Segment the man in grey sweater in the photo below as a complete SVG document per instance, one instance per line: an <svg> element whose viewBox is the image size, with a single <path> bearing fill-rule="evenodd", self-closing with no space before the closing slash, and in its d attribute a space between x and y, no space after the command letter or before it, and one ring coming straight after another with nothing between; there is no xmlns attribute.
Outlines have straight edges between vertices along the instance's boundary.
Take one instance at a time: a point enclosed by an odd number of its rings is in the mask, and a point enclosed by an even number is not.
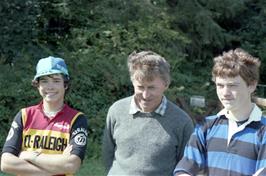
<svg viewBox="0 0 266 176"><path fill-rule="evenodd" d="M120 100L114 103L110 108L107 115L103 141L103 155L105 166L109 175L144 176L163 176L172 175L174 169L177 163L181 159L184 148L194 128L192 121L187 114L164 96L164 93L167 89L170 83L170 65L163 57L151 51L143 51L138 53L134 52L128 57L128 67L131 79L134 89L134 95Z"/></svg>

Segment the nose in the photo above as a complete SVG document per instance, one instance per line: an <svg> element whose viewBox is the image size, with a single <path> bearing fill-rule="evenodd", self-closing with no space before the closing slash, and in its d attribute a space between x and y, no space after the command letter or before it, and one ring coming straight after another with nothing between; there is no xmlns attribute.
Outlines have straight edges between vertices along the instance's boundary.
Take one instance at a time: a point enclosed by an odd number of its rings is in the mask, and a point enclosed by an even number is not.
<svg viewBox="0 0 266 176"><path fill-rule="evenodd" d="M224 96L226 96L230 94L230 88L228 86L224 86L223 91L222 91Z"/></svg>
<svg viewBox="0 0 266 176"><path fill-rule="evenodd" d="M53 89L54 88L54 84L50 81L48 81L47 86L48 89Z"/></svg>
<svg viewBox="0 0 266 176"><path fill-rule="evenodd" d="M150 95L149 90L144 90L142 93L143 98L145 99L149 98Z"/></svg>

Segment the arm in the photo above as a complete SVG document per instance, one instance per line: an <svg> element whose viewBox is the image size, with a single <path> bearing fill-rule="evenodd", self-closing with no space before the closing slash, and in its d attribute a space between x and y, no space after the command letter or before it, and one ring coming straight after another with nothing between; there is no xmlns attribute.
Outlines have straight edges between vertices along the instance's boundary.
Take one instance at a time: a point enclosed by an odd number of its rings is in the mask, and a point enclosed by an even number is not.
<svg viewBox="0 0 266 176"><path fill-rule="evenodd" d="M262 176L266 174L266 168L262 168L260 169L254 174L252 175L255 176Z"/></svg>
<svg viewBox="0 0 266 176"><path fill-rule="evenodd" d="M21 150L23 126L22 121L22 115L21 111L19 112L18 112L13 121L7 137L4 145L3 148L1 159L1 170L4 172L17 175L22 173L29 176L33 175L37 175L36 174L41 176L46 175L50 175L52 174L26 161L19 158L18 156Z"/></svg>
<svg viewBox="0 0 266 176"><path fill-rule="evenodd" d="M179 173L175 174L175 176L192 176L190 174L182 173Z"/></svg>
<svg viewBox="0 0 266 176"><path fill-rule="evenodd" d="M185 147L189 140L192 133L193 133L194 127L193 123L192 121L188 121L184 126L182 137L182 143L180 145L180 153L178 157L178 161L180 161L183 155L183 154ZM182 171L177 171L179 172L175 172L174 176L191 176L191 175L187 173Z"/></svg>
<svg viewBox="0 0 266 176"><path fill-rule="evenodd" d="M186 174L195 175L199 173L205 169L206 161L206 152L207 152L205 144L205 137L203 129L205 129L201 126L197 126L195 129L193 134L191 135L189 140L185 148L183 157L178 163L174 171L174 175L182 174Z"/></svg>
<svg viewBox="0 0 266 176"><path fill-rule="evenodd" d="M21 159L14 155L10 153L3 153L1 159L1 169L3 172L13 174L23 176L21 175L30 176L37 176L35 175L42 176L48 176L53 175L43 169L36 166L22 159Z"/></svg>
<svg viewBox="0 0 266 176"><path fill-rule="evenodd" d="M194 126L192 121L189 120L185 125L183 130L182 137L182 142L180 143L180 147L179 151L180 150L178 158L178 161L180 161L183 155L185 147L189 140L191 135L192 134L194 130Z"/></svg>
<svg viewBox="0 0 266 176"><path fill-rule="evenodd" d="M35 151L25 151L20 154L20 158L34 164L35 165L41 168L50 172L54 175L59 174L71 173L72 174L76 172L79 168L81 164L81 159L77 156L73 154L69 153L73 150L71 145L68 146L67 146L63 153L64 154L44 154L40 153L38 154L37 155Z"/></svg>
<svg viewBox="0 0 266 176"><path fill-rule="evenodd" d="M33 163L38 166L53 173L54 175L59 174L74 174L80 167L81 163L84 158L87 144L87 128L88 130L87 118L83 115L79 115L73 124L71 128L70 135L70 145L66 147L63 153L61 154L44 154L42 153L35 157L34 152L29 151L21 153L20 157L28 161Z"/></svg>
<svg viewBox="0 0 266 176"><path fill-rule="evenodd" d="M104 164L106 171L109 171L112 165L114 157L115 147L115 143L113 137L113 128L111 115L110 108L109 111L107 115L105 127L104 132L103 140L102 151L102 155Z"/></svg>
<svg viewBox="0 0 266 176"><path fill-rule="evenodd" d="M258 140L260 143L259 142L259 147L258 147L259 149L257 157L256 166L256 170L255 168L256 172L252 175L255 176L262 176L266 175L266 161L265 163L266 159L266 133L265 128L261 128L263 129L258 131L260 132L262 131L265 133L259 133L257 134ZM261 117L264 118L266 117Z"/></svg>

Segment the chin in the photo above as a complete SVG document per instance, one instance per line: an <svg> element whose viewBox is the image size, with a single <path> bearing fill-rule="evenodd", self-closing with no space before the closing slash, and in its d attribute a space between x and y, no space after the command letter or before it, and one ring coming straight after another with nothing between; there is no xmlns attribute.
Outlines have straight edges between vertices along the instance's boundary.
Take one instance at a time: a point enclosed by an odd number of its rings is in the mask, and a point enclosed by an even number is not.
<svg viewBox="0 0 266 176"><path fill-rule="evenodd" d="M234 107L230 105L223 105L226 110L230 110L234 109Z"/></svg>
<svg viewBox="0 0 266 176"><path fill-rule="evenodd" d="M146 107L142 106L143 113L144 112L152 112L151 108Z"/></svg>
<svg viewBox="0 0 266 176"><path fill-rule="evenodd" d="M47 101L45 102L52 103L58 101L55 99L49 98L44 100Z"/></svg>

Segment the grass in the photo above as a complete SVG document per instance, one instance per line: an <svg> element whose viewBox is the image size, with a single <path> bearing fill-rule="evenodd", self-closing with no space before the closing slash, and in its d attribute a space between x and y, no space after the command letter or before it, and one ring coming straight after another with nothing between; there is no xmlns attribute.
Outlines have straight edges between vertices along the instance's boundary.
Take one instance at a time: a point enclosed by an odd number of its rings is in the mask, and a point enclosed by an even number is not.
<svg viewBox="0 0 266 176"><path fill-rule="evenodd" d="M101 159L95 159L89 158L84 160L82 165L79 171L76 175L77 176L103 176L107 174L104 171L104 167L103 167Z"/></svg>
<svg viewBox="0 0 266 176"><path fill-rule="evenodd" d="M74 175L76 176L104 176L106 175L104 171L104 168L100 159L95 159L89 158L84 160L82 165L80 169L77 174ZM11 176L11 175L3 173L0 170L0 176Z"/></svg>

